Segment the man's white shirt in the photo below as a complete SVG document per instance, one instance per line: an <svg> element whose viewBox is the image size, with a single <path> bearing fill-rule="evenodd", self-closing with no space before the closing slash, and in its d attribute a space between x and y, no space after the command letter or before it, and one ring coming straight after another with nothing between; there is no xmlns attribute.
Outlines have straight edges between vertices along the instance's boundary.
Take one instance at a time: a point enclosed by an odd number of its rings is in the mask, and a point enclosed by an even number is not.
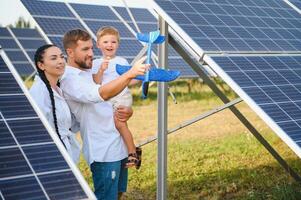
<svg viewBox="0 0 301 200"><path fill-rule="evenodd" d="M83 143L83 153L88 163L91 164L95 161L98 162L111 162L121 160L127 157L127 150L125 145L121 136L115 127L113 115L113 109L111 104L103 100L99 94L99 89L100 85L95 84L93 80L91 70L84 71L70 66L66 66L66 69L61 81L61 89L62 89L66 100L72 112L80 124L80 130Z"/></svg>

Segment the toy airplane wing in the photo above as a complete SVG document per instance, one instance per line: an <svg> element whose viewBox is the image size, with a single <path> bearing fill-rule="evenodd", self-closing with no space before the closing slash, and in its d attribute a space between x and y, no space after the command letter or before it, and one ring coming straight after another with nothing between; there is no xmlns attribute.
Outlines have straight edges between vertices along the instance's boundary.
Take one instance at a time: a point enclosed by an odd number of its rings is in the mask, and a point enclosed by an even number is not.
<svg viewBox="0 0 301 200"><path fill-rule="evenodd" d="M165 38L164 36L160 35L160 32L159 31L156 31L152 32L148 33L150 34L137 33L137 38L138 40L146 43L150 43L159 44L163 42L164 42Z"/></svg>
<svg viewBox="0 0 301 200"><path fill-rule="evenodd" d="M180 73L180 71L176 70L167 70L155 68L151 68L149 71L149 81L168 82L172 81L179 77ZM116 66L116 70L119 75L121 75L126 72L132 67L130 66L126 66L117 64ZM139 75L141 76L137 76L135 79L139 80L144 81L145 77L144 75Z"/></svg>

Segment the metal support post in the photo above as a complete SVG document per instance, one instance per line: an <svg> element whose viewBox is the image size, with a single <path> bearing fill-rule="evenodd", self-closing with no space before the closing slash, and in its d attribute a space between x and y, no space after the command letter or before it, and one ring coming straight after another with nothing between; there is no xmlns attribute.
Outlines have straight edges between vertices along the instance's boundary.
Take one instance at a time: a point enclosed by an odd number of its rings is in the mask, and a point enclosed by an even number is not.
<svg viewBox="0 0 301 200"><path fill-rule="evenodd" d="M158 85L158 146L157 157L158 161L157 172L157 200L167 200L167 83L163 82L159 82ZM160 68L167 68L168 62L168 27L167 23L162 19L164 18L159 17L159 28L161 31L161 35L165 35L165 42L159 46L158 52L159 56L159 64Z"/></svg>

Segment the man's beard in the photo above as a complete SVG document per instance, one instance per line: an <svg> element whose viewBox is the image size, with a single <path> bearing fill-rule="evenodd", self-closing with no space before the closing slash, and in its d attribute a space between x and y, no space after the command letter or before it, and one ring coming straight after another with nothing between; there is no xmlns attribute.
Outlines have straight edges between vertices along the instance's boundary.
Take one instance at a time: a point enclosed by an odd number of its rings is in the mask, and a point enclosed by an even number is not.
<svg viewBox="0 0 301 200"><path fill-rule="evenodd" d="M85 69L91 69L92 66L88 66L84 61L76 61L75 59L75 62L80 68Z"/></svg>

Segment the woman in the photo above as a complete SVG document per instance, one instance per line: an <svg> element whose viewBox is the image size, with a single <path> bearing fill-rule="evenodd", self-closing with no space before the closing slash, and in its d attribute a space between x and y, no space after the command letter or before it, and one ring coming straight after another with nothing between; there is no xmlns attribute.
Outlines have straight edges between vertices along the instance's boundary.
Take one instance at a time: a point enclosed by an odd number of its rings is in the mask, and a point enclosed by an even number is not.
<svg viewBox="0 0 301 200"><path fill-rule="evenodd" d="M72 120L71 113L69 108L64 98L61 90L59 87L59 78L63 75L65 68L65 60L62 52L57 46L53 45L44 45L37 49L34 59L36 67L39 75L35 77L35 81L30 90L30 93L46 117L50 124L55 130L59 137L62 142L75 163L79 161L80 150L80 146L78 142L75 137L75 133L71 132Z"/></svg>

